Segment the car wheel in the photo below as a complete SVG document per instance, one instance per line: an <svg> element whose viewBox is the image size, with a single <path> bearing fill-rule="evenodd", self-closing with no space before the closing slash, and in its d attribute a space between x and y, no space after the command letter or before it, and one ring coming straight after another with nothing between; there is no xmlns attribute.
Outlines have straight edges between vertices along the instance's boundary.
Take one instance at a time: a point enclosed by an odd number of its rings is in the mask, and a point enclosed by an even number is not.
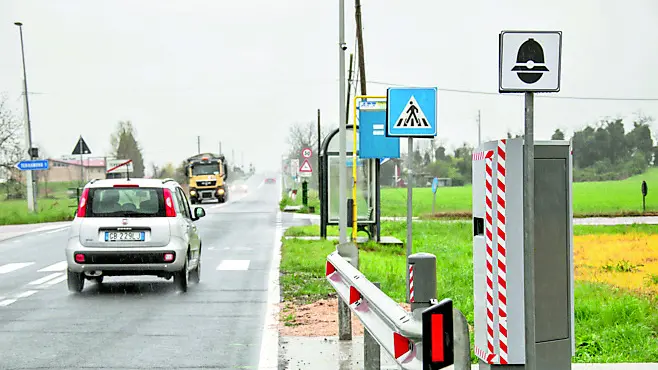
<svg viewBox="0 0 658 370"><path fill-rule="evenodd" d="M189 260L189 254L188 254L183 267L180 271L176 272L174 276L174 283L178 288L180 291L185 292L187 291L189 278L188 264Z"/></svg>
<svg viewBox="0 0 658 370"><path fill-rule="evenodd" d="M69 291L73 292L78 293L82 291L84 287L84 281L85 281L84 277L82 273L78 273L67 270L67 283Z"/></svg>

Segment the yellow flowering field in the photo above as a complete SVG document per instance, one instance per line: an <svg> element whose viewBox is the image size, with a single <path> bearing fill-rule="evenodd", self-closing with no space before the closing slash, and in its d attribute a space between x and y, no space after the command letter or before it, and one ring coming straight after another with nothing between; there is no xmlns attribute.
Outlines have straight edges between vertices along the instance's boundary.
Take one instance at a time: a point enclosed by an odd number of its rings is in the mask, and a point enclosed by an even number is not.
<svg viewBox="0 0 658 370"><path fill-rule="evenodd" d="M579 235L574 237L574 245L575 279L600 283L604 283L642 293L652 294L658 296L658 234L634 233L618 234Z"/></svg>

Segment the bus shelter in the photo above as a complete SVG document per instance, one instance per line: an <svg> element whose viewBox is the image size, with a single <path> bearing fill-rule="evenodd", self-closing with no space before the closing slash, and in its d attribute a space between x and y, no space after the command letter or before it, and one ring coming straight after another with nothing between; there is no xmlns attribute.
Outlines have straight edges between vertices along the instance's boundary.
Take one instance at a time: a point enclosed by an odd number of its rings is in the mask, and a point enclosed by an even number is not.
<svg viewBox="0 0 658 370"><path fill-rule="evenodd" d="M334 226L339 225L339 210L340 204L339 189L340 157L338 134L340 129L335 129L322 141L320 156L319 182L320 186L320 226L322 239L327 237L327 226ZM380 241L380 212L379 159L367 158L358 158L359 153L357 150L357 224L358 230L366 232L370 240ZM352 214L353 164L353 133L354 125L348 124L346 128L346 179L345 190L348 201L348 227L352 226ZM357 125L357 148L359 138Z"/></svg>

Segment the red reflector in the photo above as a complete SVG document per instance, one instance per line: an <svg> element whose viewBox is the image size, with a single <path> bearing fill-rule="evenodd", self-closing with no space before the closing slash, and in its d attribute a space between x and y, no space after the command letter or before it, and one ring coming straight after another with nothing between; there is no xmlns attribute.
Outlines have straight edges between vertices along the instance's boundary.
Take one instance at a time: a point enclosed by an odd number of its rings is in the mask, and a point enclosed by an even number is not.
<svg viewBox="0 0 658 370"><path fill-rule="evenodd" d="M114 187L117 188L137 188L140 186L136 184L115 184Z"/></svg>
<svg viewBox="0 0 658 370"><path fill-rule="evenodd" d="M350 287L350 291L349 304L352 304L356 302L360 299L361 299L361 295L359 291L355 288L351 286Z"/></svg>
<svg viewBox="0 0 658 370"><path fill-rule="evenodd" d="M433 314L431 317L431 362L443 362L445 357L444 350L444 337L443 318L443 314Z"/></svg>
<svg viewBox="0 0 658 370"><path fill-rule="evenodd" d="M336 271L334 266L328 261L326 263L326 276L327 276L335 272Z"/></svg>
<svg viewBox="0 0 658 370"><path fill-rule="evenodd" d="M83 263L85 262L85 258L84 254L75 254L75 261L78 263Z"/></svg>
<svg viewBox="0 0 658 370"><path fill-rule="evenodd" d="M405 337L397 333L393 333L394 337L394 355L396 359L397 359L408 352L409 352L410 348L409 343L410 345L410 340Z"/></svg>
<svg viewBox="0 0 658 370"><path fill-rule="evenodd" d="M173 261L174 259L174 254L172 253L165 253L164 256L164 261L169 262Z"/></svg>

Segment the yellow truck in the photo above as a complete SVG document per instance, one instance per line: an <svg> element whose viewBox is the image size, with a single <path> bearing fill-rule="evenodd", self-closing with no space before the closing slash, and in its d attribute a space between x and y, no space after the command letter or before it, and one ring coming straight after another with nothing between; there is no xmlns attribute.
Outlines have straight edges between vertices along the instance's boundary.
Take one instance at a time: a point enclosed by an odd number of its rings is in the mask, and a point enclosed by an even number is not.
<svg viewBox="0 0 658 370"><path fill-rule="evenodd" d="M228 168L224 155L216 155L212 153L203 153L191 157L186 160L187 164L185 168L185 173L188 180L189 197L192 204L202 203L205 200L218 200L220 204L228 201L228 187L226 184Z"/></svg>

